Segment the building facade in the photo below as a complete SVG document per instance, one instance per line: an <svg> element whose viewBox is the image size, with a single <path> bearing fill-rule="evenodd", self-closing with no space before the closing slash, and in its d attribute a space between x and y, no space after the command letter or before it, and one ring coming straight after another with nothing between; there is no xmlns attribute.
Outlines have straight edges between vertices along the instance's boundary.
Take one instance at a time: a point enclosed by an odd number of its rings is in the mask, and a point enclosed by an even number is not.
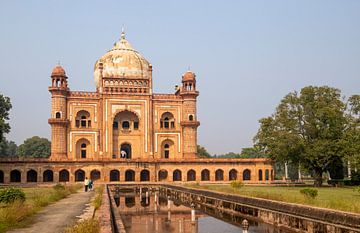
<svg viewBox="0 0 360 233"><path fill-rule="evenodd" d="M200 124L197 115L197 98L199 94L197 90L195 73L188 71L182 75L181 85L175 87L174 94L158 94L153 92L152 65L126 41L124 31L119 41L95 63L94 76L96 92L70 91L68 84L68 78L64 69L59 65L54 68L51 74L51 84L48 89L51 94L51 116L48 121L51 127L51 155L49 159L0 159L0 183L21 182L72 182L81 181L86 177L106 182L124 181L148 181L155 182L162 181L166 182L171 181L217 181L242 180L248 182L263 182L273 180L274 174L271 161L266 159L203 159L197 158L197 129Z"/></svg>

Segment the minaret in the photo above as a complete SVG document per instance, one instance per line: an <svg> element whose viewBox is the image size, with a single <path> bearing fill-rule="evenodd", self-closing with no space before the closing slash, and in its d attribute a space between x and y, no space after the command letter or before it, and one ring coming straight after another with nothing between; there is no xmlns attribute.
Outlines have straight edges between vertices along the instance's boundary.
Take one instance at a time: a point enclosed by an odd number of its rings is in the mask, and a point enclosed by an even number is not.
<svg viewBox="0 0 360 233"><path fill-rule="evenodd" d="M52 107L51 116L48 121L51 126L51 160L67 160L67 128L68 124L67 115L67 97L69 90L67 83L67 77L64 69L58 64L53 70L51 76L52 85L48 88L52 96Z"/></svg>
<svg viewBox="0 0 360 233"><path fill-rule="evenodd" d="M182 77L182 86L180 89L180 95L183 99L182 114L182 119L181 124L183 131L183 158L195 158L197 153L197 127L201 124L197 119L197 113L196 109L197 103L197 97L199 93L196 89L196 77L194 73L188 70Z"/></svg>

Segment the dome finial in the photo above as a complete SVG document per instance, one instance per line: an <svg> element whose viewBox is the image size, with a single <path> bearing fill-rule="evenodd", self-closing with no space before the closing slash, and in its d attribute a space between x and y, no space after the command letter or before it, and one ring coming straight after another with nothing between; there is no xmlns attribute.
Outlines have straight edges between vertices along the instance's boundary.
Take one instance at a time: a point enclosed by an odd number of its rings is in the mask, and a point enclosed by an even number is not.
<svg viewBox="0 0 360 233"><path fill-rule="evenodd" d="M124 26L123 24L122 28L121 32L122 30L121 35L121 39L125 39L125 31Z"/></svg>

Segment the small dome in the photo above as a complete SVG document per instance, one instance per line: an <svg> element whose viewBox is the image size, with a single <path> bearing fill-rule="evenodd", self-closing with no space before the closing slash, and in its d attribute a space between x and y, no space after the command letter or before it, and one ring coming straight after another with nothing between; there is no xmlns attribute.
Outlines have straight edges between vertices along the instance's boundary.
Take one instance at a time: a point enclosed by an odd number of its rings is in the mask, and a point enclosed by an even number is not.
<svg viewBox="0 0 360 233"><path fill-rule="evenodd" d="M114 47L101 57L96 63L94 69L94 74L95 82L98 83L100 69L102 69L102 73L103 77L116 78L149 78L150 74L151 66L149 62L138 52L135 50L125 38L124 32L122 32L121 37L119 41L115 43Z"/></svg>
<svg viewBox="0 0 360 233"><path fill-rule="evenodd" d="M182 77L182 81L194 81L196 76L192 71L187 71Z"/></svg>
<svg viewBox="0 0 360 233"><path fill-rule="evenodd" d="M58 65L54 67L52 71L51 76L61 76L66 77L66 75L65 71L62 66Z"/></svg>

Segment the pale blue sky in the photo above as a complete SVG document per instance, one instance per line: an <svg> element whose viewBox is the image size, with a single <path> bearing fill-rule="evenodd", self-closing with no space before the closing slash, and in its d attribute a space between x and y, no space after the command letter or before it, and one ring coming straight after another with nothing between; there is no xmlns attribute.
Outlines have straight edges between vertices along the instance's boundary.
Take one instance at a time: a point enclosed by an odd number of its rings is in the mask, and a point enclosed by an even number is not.
<svg viewBox="0 0 360 233"><path fill-rule="evenodd" d="M50 83L49 75L59 59L68 73L71 90L94 90L93 67L96 60L107 51L120 36L121 28L124 23L128 40L153 65L154 92L173 92L174 85L180 83L181 76L189 66L197 75L199 92L198 112L201 123L198 136L199 143L207 148L211 153L240 152L241 148L251 146L253 137L258 129L258 120L273 113L281 98L289 92L310 85L327 85L340 88L344 95L360 94L360 0L335 1L292 0L274 1L145 1L2 1L0 9L0 93L10 96L13 106L11 113L11 132L7 137L19 144L28 137L35 135L50 137L50 128L47 122L50 114L50 95L47 88Z"/></svg>

